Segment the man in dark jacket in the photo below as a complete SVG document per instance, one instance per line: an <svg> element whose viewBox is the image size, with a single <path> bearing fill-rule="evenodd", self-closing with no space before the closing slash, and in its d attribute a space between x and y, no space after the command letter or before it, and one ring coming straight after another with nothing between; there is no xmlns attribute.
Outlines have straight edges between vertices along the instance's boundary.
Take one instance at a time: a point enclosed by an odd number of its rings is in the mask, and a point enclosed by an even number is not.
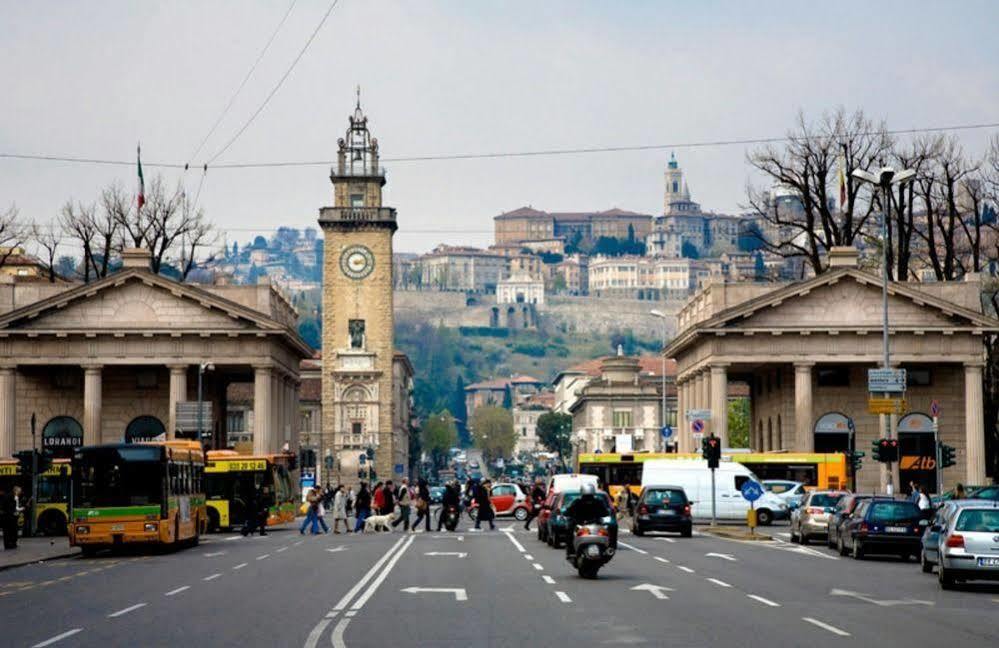
<svg viewBox="0 0 999 648"><path fill-rule="evenodd" d="M18 505L13 490L7 491L0 485L0 530L2 530L3 536L4 550L17 549L18 523Z"/></svg>
<svg viewBox="0 0 999 648"><path fill-rule="evenodd" d="M371 510L372 500L371 492L369 491L367 483L362 482L355 500L355 504L356 520L354 530L356 532L363 531L364 522L369 515Z"/></svg>
<svg viewBox="0 0 999 648"><path fill-rule="evenodd" d="M474 494L474 498L477 508L477 513L475 525L475 529L480 529L480 523L485 520L489 522L490 530L495 530L495 526L493 521L495 517L491 501L490 494L491 482L487 480L475 486Z"/></svg>
<svg viewBox="0 0 999 648"><path fill-rule="evenodd" d="M442 503L438 521L437 532L441 531L443 527L446 513L451 506L458 510L458 516L460 521L461 496L460 493L460 488L456 482L446 484L442 498Z"/></svg>
<svg viewBox="0 0 999 648"><path fill-rule="evenodd" d="M531 521L538 516L546 495L541 479L538 479L531 490L530 495L531 507L526 518L524 526L525 530L529 530Z"/></svg>

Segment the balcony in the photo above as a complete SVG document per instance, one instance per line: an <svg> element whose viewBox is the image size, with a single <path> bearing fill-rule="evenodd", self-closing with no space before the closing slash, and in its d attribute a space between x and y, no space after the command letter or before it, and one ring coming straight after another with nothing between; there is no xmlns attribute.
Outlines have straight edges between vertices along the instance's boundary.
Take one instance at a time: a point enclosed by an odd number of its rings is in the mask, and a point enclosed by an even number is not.
<svg viewBox="0 0 999 648"><path fill-rule="evenodd" d="M380 207L322 207L320 211L320 224L343 225L353 225L380 224L389 225L394 228L396 227L396 212L394 208Z"/></svg>
<svg viewBox="0 0 999 648"><path fill-rule="evenodd" d="M342 167L331 167L330 178L366 178L370 177L377 178L386 178L386 172L385 167L381 167L365 163L356 163L352 165L345 165Z"/></svg>

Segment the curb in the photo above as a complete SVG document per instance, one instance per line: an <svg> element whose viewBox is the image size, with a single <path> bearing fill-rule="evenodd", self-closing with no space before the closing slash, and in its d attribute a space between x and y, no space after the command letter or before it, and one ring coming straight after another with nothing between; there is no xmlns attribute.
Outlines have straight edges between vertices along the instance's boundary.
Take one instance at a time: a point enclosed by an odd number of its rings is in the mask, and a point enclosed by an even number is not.
<svg viewBox="0 0 999 648"><path fill-rule="evenodd" d="M774 540L770 535L757 531L754 535L738 528L714 527L701 527L700 532L727 539L750 541L767 542Z"/></svg>
<svg viewBox="0 0 999 648"><path fill-rule="evenodd" d="M0 572L7 570L32 564L41 563L52 560L64 558L69 558L80 555L80 550L46 556L42 558L26 559L19 562L0 564Z"/></svg>

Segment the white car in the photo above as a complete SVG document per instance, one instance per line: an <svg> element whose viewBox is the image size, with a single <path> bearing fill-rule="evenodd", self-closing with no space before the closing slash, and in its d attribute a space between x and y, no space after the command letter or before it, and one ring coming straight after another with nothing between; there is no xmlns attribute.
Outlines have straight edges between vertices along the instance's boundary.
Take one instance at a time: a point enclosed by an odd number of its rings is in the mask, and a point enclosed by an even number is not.
<svg viewBox="0 0 999 648"><path fill-rule="evenodd" d="M800 506L807 494L804 483L786 480L770 479L761 481L761 484L765 490L779 497L787 503L788 507L792 510Z"/></svg>

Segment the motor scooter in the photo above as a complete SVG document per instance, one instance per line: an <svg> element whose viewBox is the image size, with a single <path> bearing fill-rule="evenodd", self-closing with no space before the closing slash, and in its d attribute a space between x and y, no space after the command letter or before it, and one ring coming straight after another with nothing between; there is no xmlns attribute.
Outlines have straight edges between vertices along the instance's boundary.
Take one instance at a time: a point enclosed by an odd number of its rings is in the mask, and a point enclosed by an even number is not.
<svg viewBox="0 0 999 648"><path fill-rule="evenodd" d="M611 543L609 525L602 523L590 523L575 526L572 541L573 551L566 559L576 568L580 577L588 579L595 579L600 568L610 560L617 551Z"/></svg>

